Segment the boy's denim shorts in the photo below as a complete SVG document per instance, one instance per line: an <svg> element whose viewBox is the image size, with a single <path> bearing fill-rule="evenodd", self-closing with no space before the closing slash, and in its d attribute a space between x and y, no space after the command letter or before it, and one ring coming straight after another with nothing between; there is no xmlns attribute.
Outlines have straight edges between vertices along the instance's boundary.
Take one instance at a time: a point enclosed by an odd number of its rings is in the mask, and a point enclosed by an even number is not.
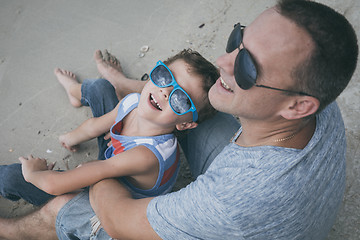
<svg viewBox="0 0 360 240"><path fill-rule="evenodd" d="M111 239L101 226L90 204L89 199L88 191L84 190L67 203L65 205L58 213L56 221L56 231L59 239L63 240L84 239ZM89 106L91 109L94 117L99 117L109 112L115 108L118 102L115 90L111 84L106 79L99 79L95 80L84 80L81 87L82 97L81 102L83 106ZM104 135L98 137L99 153L98 159L104 159L104 152L107 147L107 141L104 140Z"/></svg>
<svg viewBox="0 0 360 240"><path fill-rule="evenodd" d="M105 231L101 226L100 223L91 207L89 200L89 194L87 190L84 190L77 195L66 204L59 212L56 219L56 231L57 235L60 240L88 239L93 240L105 240L112 239Z"/></svg>
<svg viewBox="0 0 360 240"><path fill-rule="evenodd" d="M111 83L104 79L98 79L94 80L84 80L82 84L81 91L82 95L81 102L83 106L89 106L91 109L94 117L99 117L109 112L115 108L119 101L116 94L115 90ZM104 160L105 158L104 153L107 147L107 143L111 140L104 140L105 133L97 138L99 152L98 157L99 160Z"/></svg>

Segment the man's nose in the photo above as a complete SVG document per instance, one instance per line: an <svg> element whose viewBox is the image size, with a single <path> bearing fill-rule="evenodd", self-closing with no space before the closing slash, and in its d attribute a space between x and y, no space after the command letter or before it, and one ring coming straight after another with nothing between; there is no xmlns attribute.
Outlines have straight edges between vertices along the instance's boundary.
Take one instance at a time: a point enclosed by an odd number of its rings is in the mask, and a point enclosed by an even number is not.
<svg viewBox="0 0 360 240"><path fill-rule="evenodd" d="M217 58L216 63L216 65L223 69L226 72L230 75L234 75L234 66L236 57L239 51L240 50L236 49L234 51L230 53L226 53L223 55Z"/></svg>

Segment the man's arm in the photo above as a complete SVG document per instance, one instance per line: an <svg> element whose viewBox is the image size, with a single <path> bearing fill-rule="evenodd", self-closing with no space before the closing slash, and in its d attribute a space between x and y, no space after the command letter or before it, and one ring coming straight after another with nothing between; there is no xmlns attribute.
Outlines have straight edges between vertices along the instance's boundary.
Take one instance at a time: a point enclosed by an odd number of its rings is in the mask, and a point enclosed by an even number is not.
<svg viewBox="0 0 360 240"><path fill-rule="evenodd" d="M112 238L123 239L142 239L146 240L155 239L161 239L155 232L148 221L146 211L147 213L147 207L152 198L133 199L127 189L117 181L112 179L107 179L99 182L90 188L90 202L104 229Z"/></svg>

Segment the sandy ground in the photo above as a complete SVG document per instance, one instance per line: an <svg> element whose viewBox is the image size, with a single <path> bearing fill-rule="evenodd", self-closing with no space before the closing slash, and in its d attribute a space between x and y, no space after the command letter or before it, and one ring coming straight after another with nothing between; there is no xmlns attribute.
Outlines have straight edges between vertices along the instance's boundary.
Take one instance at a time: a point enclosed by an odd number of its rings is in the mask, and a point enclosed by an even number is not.
<svg viewBox="0 0 360 240"><path fill-rule="evenodd" d="M189 46L198 51L213 62L224 52L226 41L234 23L241 21L244 25L248 24L263 10L273 5L274 1L266 0L247 1L243 0L214 0L154 1L110 0L106 1L84 0L75 1L35 0L0 0L0 134L1 138L0 151L2 155L0 164L16 163L19 156L31 154L57 162L57 167L64 169L68 166L72 168L81 162L96 158L97 154L96 142L92 141L82 145L79 152L71 154L58 144L58 136L75 127L92 114L88 108L75 109L70 106L65 92L54 76L53 71L56 66L76 72L78 79L97 78L98 74L92 56L96 49L107 49L120 58L125 74L133 78L140 79L143 74L150 71L157 60L166 58ZM328 239L359 239L360 233L360 150L360 84L358 68L350 84L338 100L345 121L348 140L347 161L347 184L345 198L336 223ZM353 25L360 37L360 0L321 0L320 2L327 4L345 15ZM16 203L0 198L0 216L16 216L32 210L32 206L21 201ZM180 188L191 180L185 164L176 188ZM140 49L144 45L151 47L144 57L139 57Z"/></svg>

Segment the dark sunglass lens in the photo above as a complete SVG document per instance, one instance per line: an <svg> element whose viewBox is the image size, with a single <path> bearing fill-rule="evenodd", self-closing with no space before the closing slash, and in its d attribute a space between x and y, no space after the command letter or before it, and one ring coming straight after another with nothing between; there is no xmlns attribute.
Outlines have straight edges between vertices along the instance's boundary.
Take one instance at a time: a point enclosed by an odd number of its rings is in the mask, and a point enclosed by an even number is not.
<svg viewBox="0 0 360 240"><path fill-rule="evenodd" d="M191 104L190 100L184 92L179 89L178 89L174 91L171 96L170 101L171 106L176 113L180 114L184 113L190 109L191 108Z"/></svg>
<svg viewBox="0 0 360 240"><path fill-rule="evenodd" d="M257 76L257 71L254 63L250 54L245 48L241 49L236 58L234 68L234 73L235 79L240 88L246 90L250 88L255 84Z"/></svg>
<svg viewBox="0 0 360 240"><path fill-rule="evenodd" d="M166 67L161 65L159 65L152 71L150 76L152 80L156 85L161 86L165 86L171 84L172 81L172 77L170 73Z"/></svg>
<svg viewBox="0 0 360 240"><path fill-rule="evenodd" d="M229 37L228 40L226 48L226 52L229 53L233 51L237 48L238 48L240 44L242 41L242 32L241 25L239 24L237 24L234 28Z"/></svg>

